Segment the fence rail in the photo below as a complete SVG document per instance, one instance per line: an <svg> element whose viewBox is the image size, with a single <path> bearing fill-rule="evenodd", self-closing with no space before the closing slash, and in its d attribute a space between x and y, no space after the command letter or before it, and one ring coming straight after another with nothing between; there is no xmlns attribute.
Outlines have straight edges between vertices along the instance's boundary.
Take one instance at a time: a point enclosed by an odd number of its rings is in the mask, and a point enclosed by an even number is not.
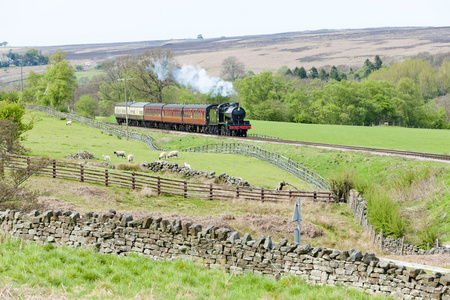
<svg viewBox="0 0 450 300"><path fill-rule="evenodd" d="M322 177L318 174L283 156L275 152L270 151L260 147L241 143L229 143L225 144L211 144L183 149L179 151L192 152L204 152L229 153L248 156L265 161L276 167L289 173L294 176L319 189L325 191L329 191L329 183ZM32 105L27 108L36 110L61 118L66 118L120 137L126 138L126 130L119 127L83 117L73 114L60 112L48 107ZM154 140L149 136L145 134L130 131L128 135L129 139L145 143L151 150L163 150L155 145ZM268 138L275 138L273 137L264 136Z"/></svg>
<svg viewBox="0 0 450 300"><path fill-rule="evenodd" d="M240 143L222 143L220 144L210 144L187 148L180 151L189 152L200 152L227 153L243 155L256 158L260 160L265 161L276 167L285 171L316 187L321 190L328 190L329 183L318 174L302 166L288 158L278 153L270 151L260 147L252 145Z"/></svg>
<svg viewBox="0 0 450 300"><path fill-rule="evenodd" d="M117 186L138 189L149 187L159 195L166 194L181 196L185 198L196 198L212 200L223 200L238 199L251 201L274 202L287 202L294 198L300 197L305 200L322 201L328 202L333 200L331 193L318 191L311 192L305 191L279 191L267 189L202 183L194 183L186 181L162 178L158 176L152 176L140 173L113 170L96 167L86 166L81 164L64 162L53 160L48 160L44 167L40 168L35 174L55 178L73 179L83 182L88 182L104 184L106 186ZM3 163L4 169L26 171L31 169L32 162L43 161L38 159L18 156L7 156Z"/></svg>

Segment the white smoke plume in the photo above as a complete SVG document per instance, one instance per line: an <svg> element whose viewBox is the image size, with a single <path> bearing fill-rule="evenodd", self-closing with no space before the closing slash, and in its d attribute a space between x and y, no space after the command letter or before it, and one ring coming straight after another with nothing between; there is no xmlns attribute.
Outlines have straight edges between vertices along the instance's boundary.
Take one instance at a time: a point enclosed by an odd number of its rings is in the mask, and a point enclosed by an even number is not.
<svg viewBox="0 0 450 300"><path fill-rule="evenodd" d="M171 75L176 82L181 85L204 94L210 94L214 96L220 95L225 97L236 93L231 82L225 81L218 77L212 77L207 74L205 69L188 65L184 65L180 68L177 67L171 68L162 62L158 62L154 64L153 71L158 77L158 79L164 81Z"/></svg>

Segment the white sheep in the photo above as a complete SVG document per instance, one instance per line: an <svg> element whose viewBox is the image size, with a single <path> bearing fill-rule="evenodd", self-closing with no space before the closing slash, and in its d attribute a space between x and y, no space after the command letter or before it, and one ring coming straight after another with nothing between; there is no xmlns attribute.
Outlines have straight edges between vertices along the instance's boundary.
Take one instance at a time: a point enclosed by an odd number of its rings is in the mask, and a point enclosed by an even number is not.
<svg viewBox="0 0 450 300"><path fill-rule="evenodd" d="M134 156L135 155L129 154L128 156L128 160L130 163L133 162Z"/></svg>
<svg viewBox="0 0 450 300"><path fill-rule="evenodd" d="M185 162L185 164L184 162L185 168L190 169L191 169L191 166Z"/></svg>
<svg viewBox="0 0 450 300"><path fill-rule="evenodd" d="M167 155L166 152L162 152L159 156L159 160L164 159L168 156Z"/></svg>
<svg viewBox="0 0 450 300"><path fill-rule="evenodd" d="M72 125L72 121L70 120L66 122L66 125Z"/></svg>
<svg viewBox="0 0 450 300"><path fill-rule="evenodd" d="M111 161L111 157L110 156L102 155L103 159L106 161Z"/></svg>
<svg viewBox="0 0 450 300"><path fill-rule="evenodd" d="M125 151L114 151L114 154L118 155L117 156L117 157L121 157L125 158Z"/></svg>
<svg viewBox="0 0 450 300"><path fill-rule="evenodd" d="M167 158L173 157L177 157L178 159L178 153L180 152L176 151L170 151L167 156Z"/></svg>

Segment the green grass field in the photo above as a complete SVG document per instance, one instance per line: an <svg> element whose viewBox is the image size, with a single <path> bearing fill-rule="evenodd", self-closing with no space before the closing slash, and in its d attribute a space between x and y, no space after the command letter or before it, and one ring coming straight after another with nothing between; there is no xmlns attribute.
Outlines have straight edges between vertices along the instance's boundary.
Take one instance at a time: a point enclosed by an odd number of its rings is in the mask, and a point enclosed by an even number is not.
<svg viewBox="0 0 450 300"><path fill-rule="evenodd" d="M364 126L347 126L329 125L286 123L251 120L252 128L248 133L261 134L282 138L282 139L333 144L369 147L424 152L442 154L450 154L450 130L423 129L386 126L378 126L372 127Z"/></svg>

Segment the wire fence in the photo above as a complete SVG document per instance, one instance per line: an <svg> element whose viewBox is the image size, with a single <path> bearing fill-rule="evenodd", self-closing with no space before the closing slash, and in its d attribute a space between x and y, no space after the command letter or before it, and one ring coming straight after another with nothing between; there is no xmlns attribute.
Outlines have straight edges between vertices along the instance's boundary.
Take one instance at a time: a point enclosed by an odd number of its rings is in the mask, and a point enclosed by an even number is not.
<svg viewBox="0 0 450 300"><path fill-rule="evenodd" d="M43 112L56 117L75 121L85 125L91 127L95 128L107 133L123 138L127 138L127 130L120 127L112 125L102 122L91 119L74 114L61 112L48 107L42 106L32 105L27 108ZM128 131L128 139L144 143L152 150L163 150L155 145L153 138L145 134L140 133L133 131Z"/></svg>
<svg viewBox="0 0 450 300"><path fill-rule="evenodd" d="M328 182L318 174L302 166L288 158L278 153L267 150L258 146L240 143L221 143L217 144L210 144L187 148L180 151L189 152L197 152L220 153L226 153L237 154L256 158L266 162L295 176L321 190L329 190L328 186L329 186Z"/></svg>
<svg viewBox="0 0 450 300"><path fill-rule="evenodd" d="M238 199L248 201L275 202L288 202L299 197L306 200L332 202L333 198L330 192L326 192L316 191L312 192L306 191L280 191L268 189L226 185L222 185L209 183L195 183L184 180L169 179L142 173L114 170L75 163L47 160L11 155L3 158L1 166L7 170L13 170L17 171L28 172L39 162L41 167L33 174L49 177L75 180L83 182L97 183L107 186L116 186L136 189L151 188L155 194L174 195L181 196L185 198L196 198L212 200L225 200Z"/></svg>

